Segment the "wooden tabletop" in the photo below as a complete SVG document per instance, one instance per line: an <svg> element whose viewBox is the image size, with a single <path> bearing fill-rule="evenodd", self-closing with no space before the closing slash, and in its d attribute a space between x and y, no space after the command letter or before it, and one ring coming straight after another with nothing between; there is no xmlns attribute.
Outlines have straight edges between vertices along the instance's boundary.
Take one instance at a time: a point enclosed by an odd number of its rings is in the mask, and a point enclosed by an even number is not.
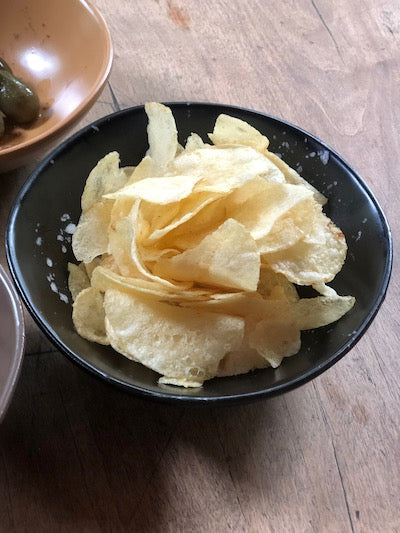
<svg viewBox="0 0 400 533"><path fill-rule="evenodd" d="M399 330L400 302L398 258L400 179L400 12L398 0L303 0L290 2L254 0L95 0L109 25L116 52L111 78L103 94L78 127L118 109L149 101L209 101L240 105L273 114L303 127L332 145L364 177L388 216L395 242L394 270L386 301L370 329L353 350L331 369L301 388L274 399L240 407L203 409L157 404L135 398L106 385L75 367L44 338L27 314L26 357L13 401L0 430L0 531L171 532L400 532L400 356ZM3 231L13 198L37 162L0 177L0 263L5 264Z"/></svg>

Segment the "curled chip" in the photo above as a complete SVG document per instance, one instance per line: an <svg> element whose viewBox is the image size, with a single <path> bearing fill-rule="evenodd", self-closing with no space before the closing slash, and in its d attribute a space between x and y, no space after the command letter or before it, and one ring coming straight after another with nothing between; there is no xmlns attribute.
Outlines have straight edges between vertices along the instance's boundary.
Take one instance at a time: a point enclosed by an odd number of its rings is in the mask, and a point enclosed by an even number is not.
<svg viewBox="0 0 400 533"><path fill-rule="evenodd" d="M110 345L120 354L157 372L160 384L199 388L208 379L245 373L269 366L276 368L285 357L294 356L301 347L301 331L321 327L338 320L353 307L355 300L350 296L340 296L327 285L343 267L347 250L345 236L321 210L327 199L268 148L268 138L249 124L230 116L220 114L209 137L213 144L209 144L194 132L189 136L184 148L178 143L175 121L170 109L158 103L149 103L144 106L149 119L148 132L149 150L136 167L119 168L119 154L112 152L99 161L88 177L82 198L82 213L73 238L73 250L80 265L69 265L69 286L74 301L72 318L78 334L90 341ZM299 298L298 285L311 286L317 294L311 298Z"/></svg>

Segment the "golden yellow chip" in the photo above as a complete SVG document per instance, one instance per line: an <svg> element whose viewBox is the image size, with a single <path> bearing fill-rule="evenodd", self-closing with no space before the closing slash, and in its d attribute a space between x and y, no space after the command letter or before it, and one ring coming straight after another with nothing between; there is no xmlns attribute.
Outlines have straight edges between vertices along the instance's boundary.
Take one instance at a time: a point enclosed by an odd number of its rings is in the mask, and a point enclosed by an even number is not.
<svg viewBox="0 0 400 533"><path fill-rule="evenodd" d="M207 379L216 375L219 363L226 353L238 349L242 342L244 331L244 321L240 318L198 310L185 309L110 289L105 292L104 306L106 318L106 326L111 341L118 338L118 344L114 346L117 350L121 348L128 354L165 377L164 383L179 380L182 386L199 386Z"/></svg>
<svg viewBox="0 0 400 533"><path fill-rule="evenodd" d="M96 257L108 252L108 228L110 221L112 207L113 203L109 200L104 200L94 204L86 211L82 212L80 219L72 238L72 248L75 256L78 261L83 261L90 264Z"/></svg>
<svg viewBox="0 0 400 533"><path fill-rule="evenodd" d="M79 293L86 288L90 287L90 280L83 262L77 265L68 262L68 269L69 273L68 282L68 286L72 296L72 299L75 301Z"/></svg>
<svg viewBox="0 0 400 533"><path fill-rule="evenodd" d="M74 325L78 333L85 339L105 345L109 345L109 340L105 328L105 316L103 304L103 296L98 290L93 287L88 287L79 293L73 305L73 310L72 317Z"/></svg>
<svg viewBox="0 0 400 533"><path fill-rule="evenodd" d="M216 121L213 132L209 137L215 146L235 144L243 146L249 146L262 153L266 151L269 145L269 140L256 129L244 121L225 114L220 114Z"/></svg>
<svg viewBox="0 0 400 533"><path fill-rule="evenodd" d="M215 231L208 235L196 246L170 258L162 258L155 264L154 271L160 277L182 281L193 281L197 283L220 288L256 291L259 279L260 263L260 256L255 243L248 231L240 223L233 219L228 219Z"/></svg>
<svg viewBox="0 0 400 533"><path fill-rule="evenodd" d="M111 152L99 161L88 176L81 200L82 211L85 212L97 203L102 201L103 195L113 192L124 186L128 179L128 178L124 170L119 168L119 154L116 152Z"/></svg>
<svg viewBox="0 0 400 533"><path fill-rule="evenodd" d="M170 161L175 157L178 147L176 125L171 110L167 107L155 102L145 104L145 110L149 120L147 131L149 143L149 155L154 163L156 169L161 171L165 169Z"/></svg>

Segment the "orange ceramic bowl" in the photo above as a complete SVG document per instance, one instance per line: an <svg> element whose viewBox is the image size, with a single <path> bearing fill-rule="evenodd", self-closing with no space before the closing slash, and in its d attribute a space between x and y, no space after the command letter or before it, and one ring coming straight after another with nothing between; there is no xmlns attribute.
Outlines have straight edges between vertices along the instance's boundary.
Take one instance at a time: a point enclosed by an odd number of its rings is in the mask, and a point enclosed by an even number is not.
<svg viewBox="0 0 400 533"><path fill-rule="evenodd" d="M85 0L14 0L5 3L1 10L0 25L0 57L6 60L16 76L32 86L38 94L41 104L41 115L35 122L27 127L14 128L0 139L0 173L22 165L48 147L86 113L96 100L107 82L112 63L112 44L110 34L102 15L90 4Z"/></svg>

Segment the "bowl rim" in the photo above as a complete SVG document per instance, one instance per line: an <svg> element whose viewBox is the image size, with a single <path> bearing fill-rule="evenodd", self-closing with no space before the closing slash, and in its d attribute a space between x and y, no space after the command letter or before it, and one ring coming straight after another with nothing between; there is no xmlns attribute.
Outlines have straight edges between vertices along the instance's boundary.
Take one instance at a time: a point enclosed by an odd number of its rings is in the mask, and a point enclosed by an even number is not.
<svg viewBox="0 0 400 533"><path fill-rule="evenodd" d="M81 368L112 385L138 396L167 403L181 402L199 405L212 404L238 404L273 397L292 390L317 377L337 362L355 346L368 329L385 299L392 271L393 255L393 246L391 230L387 219L377 199L364 180L339 153L315 135L290 122L266 113L239 106L210 102L177 101L163 103L174 111L174 107L199 107L203 106L216 107L253 114L266 118L298 132L315 141L337 158L345 168L356 180L377 211L383 229L384 239L387 246L387 253L383 275L371 309L358 329L341 348L325 361L289 381L258 391L220 396L207 397L176 394L163 391L154 391L125 382L98 369L86 361L80 358L54 334L29 300L24 290L24 284L19 278L17 272L18 262L15 257L15 251L12 239L13 230L19 208L23 199L44 168L52 162L68 145L72 145L88 132L116 118L138 111L144 111L144 104L134 106L108 114L87 125L61 143L58 147L48 154L31 174L18 194L10 211L6 234L6 254L11 274L18 290L28 310L39 327L58 349Z"/></svg>
<svg viewBox="0 0 400 533"><path fill-rule="evenodd" d="M86 97L73 112L69 114L60 121L56 123L49 129L36 136L14 145L2 148L0 143L0 158L5 157L17 152L26 150L54 137L60 132L80 118L84 113L86 109L92 105L104 87L110 75L113 62L113 46L110 31L104 17L98 9L88 0L74 0L84 7L87 12L99 23L103 31L105 37L106 53L102 63L102 67L91 90Z"/></svg>
<svg viewBox="0 0 400 533"><path fill-rule="evenodd" d="M0 423L4 418L11 401L21 370L25 345L25 328L23 312L23 308L20 300L12 282L5 269L0 264L0 284L8 294L8 298L16 329L19 334L16 339L15 349L12 356L11 370L4 380L4 389L0 391Z"/></svg>

